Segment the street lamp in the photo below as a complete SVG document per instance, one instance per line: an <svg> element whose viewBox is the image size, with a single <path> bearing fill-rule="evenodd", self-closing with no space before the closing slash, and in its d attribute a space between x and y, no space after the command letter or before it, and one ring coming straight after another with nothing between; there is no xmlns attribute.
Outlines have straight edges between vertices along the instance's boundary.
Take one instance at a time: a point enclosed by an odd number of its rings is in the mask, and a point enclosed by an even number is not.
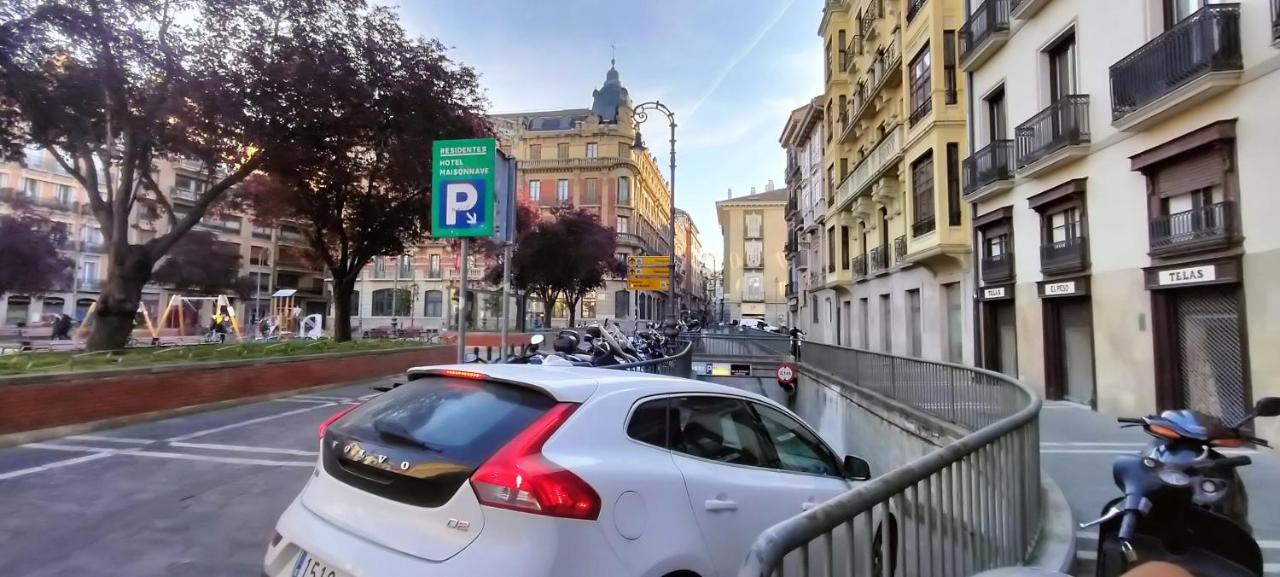
<svg viewBox="0 0 1280 577"><path fill-rule="evenodd" d="M675 180L676 158L676 125L674 113L666 106L659 101L641 103L633 108L633 117L636 132L632 150L636 152L643 152L646 148L639 128L648 118L648 111L652 110L664 114L669 121L670 135L670 161L669 166L670 174L669 178L670 200L668 230L668 237L671 260L669 271L669 293L671 297L673 316L678 315L679 307L679 298L677 290L675 274L676 253L675 232Z"/></svg>

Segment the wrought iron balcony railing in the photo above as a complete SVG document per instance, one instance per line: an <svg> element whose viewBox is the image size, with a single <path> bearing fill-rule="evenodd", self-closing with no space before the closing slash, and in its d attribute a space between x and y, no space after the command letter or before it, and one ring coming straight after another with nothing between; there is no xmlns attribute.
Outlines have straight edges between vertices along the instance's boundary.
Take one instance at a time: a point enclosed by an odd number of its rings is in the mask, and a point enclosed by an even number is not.
<svg viewBox="0 0 1280 577"><path fill-rule="evenodd" d="M1011 280L1013 273L1013 261L1011 253L984 257L981 261L981 277L984 282L998 282Z"/></svg>
<svg viewBox="0 0 1280 577"><path fill-rule="evenodd" d="M1149 225L1150 249L1155 253L1223 244L1227 243L1234 235L1236 229L1232 204L1229 200L1190 210L1152 218Z"/></svg>
<svg viewBox="0 0 1280 577"><path fill-rule="evenodd" d="M1040 251L1042 272L1068 272L1085 268L1088 263L1088 243L1085 237L1079 236L1042 245Z"/></svg>
<svg viewBox="0 0 1280 577"><path fill-rule="evenodd" d="M975 47L979 46L994 33L1001 31L1008 31L1010 22L1010 9L1009 0L985 0L976 7L973 12L961 27L958 36L960 58L963 61L973 53Z"/></svg>
<svg viewBox="0 0 1280 577"><path fill-rule="evenodd" d="M889 247L885 246L877 246L869 251L870 268L872 273L883 271L889 269Z"/></svg>
<svg viewBox="0 0 1280 577"><path fill-rule="evenodd" d="M1091 138L1088 119L1089 103L1089 95L1068 95L1053 103L1016 128L1015 135L1018 169L1023 168L1067 146L1087 143Z"/></svg>
<svg viewBox="0 0 1280 577"><path fill-rule="evenodd" d="M964 192L967 196L980 189L998 181L1012 179L1014 142L1010 140L996 140L975 152L972 156L964 160L964 171L965 177Z"/></svg>
<svg viewBox="0 0 1280 577"><path fill-rule="evenodd" d="M906 236L902 235L897 237L894 242L894 254L896 262L901 263L904 261L907 253L907 243Z"/></svg>

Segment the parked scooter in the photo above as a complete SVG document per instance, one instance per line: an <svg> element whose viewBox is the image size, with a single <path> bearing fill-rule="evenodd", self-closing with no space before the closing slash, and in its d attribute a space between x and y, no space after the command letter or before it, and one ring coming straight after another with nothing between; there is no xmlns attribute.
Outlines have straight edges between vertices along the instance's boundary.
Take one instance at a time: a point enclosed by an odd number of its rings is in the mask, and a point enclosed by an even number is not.
<svg viewBox="0 0 1280 577"><path fill-rule="evenodd" d="M1200 576L1263 576L1263 559L1248 522L1247 494L1234 468L1251 464L1249 456L1224 456L1218 449L1255 445L1270 447L1266 440L1251 436L1241 429L1257 417L1280 416L1280 397L1262 398L1248 415L1227 425L1219 418L1190 410L1166 411L1158 416L1118 419L1127 427L1140 426L1155 439L1143 454L1119 456L1113 464L1113 479L1124 495L1107 503L1102 517L1080 527L1099 526L1096 576L1119 576L1135 566L1148 561L1164 561L1178 565Z"/></svg>

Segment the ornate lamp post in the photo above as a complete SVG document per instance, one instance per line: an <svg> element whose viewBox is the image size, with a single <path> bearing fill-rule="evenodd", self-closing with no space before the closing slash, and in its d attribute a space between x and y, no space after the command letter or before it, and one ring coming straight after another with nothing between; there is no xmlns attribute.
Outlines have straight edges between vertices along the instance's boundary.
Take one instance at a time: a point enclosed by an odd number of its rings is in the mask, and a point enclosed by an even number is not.
<svg viewBox="0 0 1280 577"><path fill-rule="evenodd" d="M671 266L669 272L669 294L671 298L671 310L675 319L678 315L679 305L675 269L677 259L675 237L675 180L676 158L676 125L674 113L666 106L659 101L641 103L633 108L633 118L636 128L635 140L632 146L633 151L642 152L646 149L639 127L648 119L648 112L652 110L664 114L668 119L670 131L670 161L669 166L670 174L669 178L670 198L668 233L671 261Z"/></svg>

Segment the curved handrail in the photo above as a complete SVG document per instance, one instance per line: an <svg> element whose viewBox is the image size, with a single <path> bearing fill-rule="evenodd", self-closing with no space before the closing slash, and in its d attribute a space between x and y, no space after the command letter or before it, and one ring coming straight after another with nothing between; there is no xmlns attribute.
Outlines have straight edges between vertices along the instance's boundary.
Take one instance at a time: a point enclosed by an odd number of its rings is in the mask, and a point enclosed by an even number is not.
<svg viewBox="0 0 1280 577"><path fill-rule="evenodd" d="M927 361L807 342L807 348L821 347L851 353L926 365L951 375L962 375L1002 386L1023 396L1020 408L950 443L797 516L778 523L764 531L752 544L738 577L759 577L772 575L788 553L803 548L804 567L808 567L808 546L823 535L830 547L832 532L863 514L874 513L876 507L887 508L892 499L898 514L905 516L903 504L908 501L913 518L921 508L934 512L923 514L925 524L950 522L974 530L985 527L992 535L950 536L955 543L946 543L943 531L940 546L933 542L932 524L924 530L930 539L929 547L919 547L919 519L910 519L916 526L915 556L935 557L938 549L950 547L971 565L963 568L967 570L1021 563L1034 544L1040 518L1038 416L1042 402L1038 393L1006 375L979 368L952 363ZM963 498L950 496L941 507L933 499L948 487L954 490L958 487L984 505L978 515L999 515L1000 523L984 524L985 518L970 519L975 507ZM965 421L940 415L935 409L915 407L931 415L963 425ZM906 560L913 558L905 549L909 542L902 538L902 552L893 556ZM865 535L864 549L870 556L870 535ZM828 551L828 564L833 563L834 552ZM942 473L951 468L950 480ZM972 543L980 536L981 547ZM806 361L799 366L812 369ZM963 462L958 473L954 467ZM924 497L919 493L922 482Z"/></svg>
<svg viewBox="0 0 1280 577"><path fill-rule="evenodd" d="M629 363L603 366L597 367L605 369L660 373L675 376L690 377L692 357L692 342L687 340L676 340L676 344L683 343L683 347L676 353L670 356ZM679 372L683 369L683 373Z"/></svg>

